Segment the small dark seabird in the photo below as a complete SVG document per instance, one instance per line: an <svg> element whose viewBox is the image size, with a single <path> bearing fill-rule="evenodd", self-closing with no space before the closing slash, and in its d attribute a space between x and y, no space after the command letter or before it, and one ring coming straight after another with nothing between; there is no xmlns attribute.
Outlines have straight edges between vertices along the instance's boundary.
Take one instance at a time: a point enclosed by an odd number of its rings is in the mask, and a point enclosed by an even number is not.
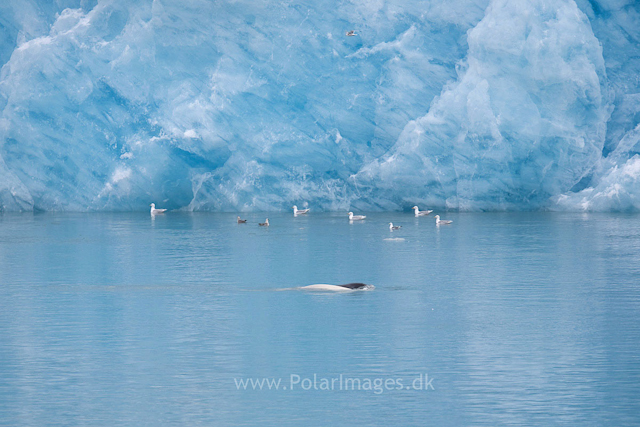
<svg viewBox="0 0 640 427"><path fill-rule="evenodd" d="M268 227L270 225L269 223L269 219L267 218L264 223L259 223L259 226L264 226Z"/></svg>
<svg viewBox="0 0 640 427"><path fill-rule="evenodd" d="M240 224L245 223L248 221L245 219L241 219L239 215L237 218L237 223Z"/></svg>

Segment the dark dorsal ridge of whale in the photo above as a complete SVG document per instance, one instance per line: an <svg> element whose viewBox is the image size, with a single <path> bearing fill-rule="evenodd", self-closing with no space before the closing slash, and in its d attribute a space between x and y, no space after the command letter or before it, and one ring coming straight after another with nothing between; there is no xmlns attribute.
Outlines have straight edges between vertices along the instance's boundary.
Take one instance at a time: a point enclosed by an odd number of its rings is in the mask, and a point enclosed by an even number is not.
<svg viewBox="0 0 640 427"><path fill-rule="evenodd" d="M350 284L339 285L337 286L343 287L349 289L360 289L369 286L363 283L348 283Z"/></svg>

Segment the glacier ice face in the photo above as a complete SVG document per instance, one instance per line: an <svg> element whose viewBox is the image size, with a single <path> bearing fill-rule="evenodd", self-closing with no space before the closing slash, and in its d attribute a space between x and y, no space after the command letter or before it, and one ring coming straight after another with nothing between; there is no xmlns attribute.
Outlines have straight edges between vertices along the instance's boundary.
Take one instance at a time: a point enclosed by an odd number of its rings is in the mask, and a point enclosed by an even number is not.
<svg viewBox="0 0 640 427"><path fill-rule="evenodd" d="M553 198L554 204L552 208L558 210L577 210L606 212L611 211L627 212L640 210L640 155L635 154L627 160L629 153L633 153L640 142L640 124L635 129L625 134L615 150L606 158L601 159L598 165L598 179L596 184L580 191L561 194Z"/></svg>
<svg viewBox="0 0 640 427"><path fill-rule="evenodd" d="M457 209L528 209L542 207L581 209L584 204L570 204L581 191L597 192L597 185L635 155L632 133L639 120L638 61L628 54L638 48L638 6L629 1L474 0L297 2L126 0L11 0L0 8L0 210L144 210L152 200L166 207L199 210L281 210L306 200L317 209L400 209L416 202ZM344 32L355 28L358 37L346 37Z"/></svg>
<svg viewBox="0 0 640 427"><path fill-rule="evenodd" d="M589 17L595 34L601 42L603 46L607 75L613 98L613 112L607 124L607 134L602 157L595 166L591 175L586 178L584 188L576 188L574 192L568 192L553 199L552 209L603 211L640 211L640 200L634 195L638 193L637 157L640 152L640 65L640 3L629 0L615 0L585 1L581 0L577 2Z"/></svg>
<svg viewBox="0 0 640 427"><path fill-rule="evenodd" d="M555 204L554 209L563 210L576 210L608 212L613 211L622 212L637 211L640 206L640 155L635 155L621 165L616 165L605 174L595 186L586 188L579 192L562 194L554 198Z"/></svg>
<svg viewBox="0 0 640 427"><path fill-rule="evenodd" d="M572 1L554 1L493 1L482 21L469 32L469 54L459 80L445 89L426 115L408 124L393 149L385 158L366 167L356 178L363 185L373 182L372 193L382 192L382 200L395 200L398 205L412 204L417 196L426 205L465 209L493 209L536 208L544 205L550 197L569 190L588 173L601 156L609 111L606 94L606 73L600 44L593 34L587 18Z"/></svg>
<svg viewBox="0 0 640 427"><path fill-rule="evenodd" d="M446 81L454 77L455 63L465 55L464 32L482 17L485 1L456 1L464 13L453 13L440 2L398 2L392 4L363 1L336 3L157 1L100 1L92 7L80 4L57 12L48 32L21 41L2 70L0 90L2 156L9 170L28 188L36 209L143 209L149 200L164 201L166 206L196 209L277 209L304 198L329 209L349 203L347 178L363 165L386 151L403 128L403 123L420 113ZM361 36L347 39L345 29L357 29ZM13 4L16 14L24 6L16 0Z"/></svg>

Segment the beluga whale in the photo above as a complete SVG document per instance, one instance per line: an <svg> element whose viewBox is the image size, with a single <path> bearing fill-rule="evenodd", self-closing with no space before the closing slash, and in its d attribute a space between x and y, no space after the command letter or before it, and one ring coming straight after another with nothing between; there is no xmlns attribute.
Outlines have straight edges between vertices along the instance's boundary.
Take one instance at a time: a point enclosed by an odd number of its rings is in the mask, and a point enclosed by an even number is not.
<svg viewBox="0 0 640 427"><path fill-rule="evenodd" d="M347 292L358 291L371 290L375 289L375 286L362 283L350 283L342 285L320 284L315 284L292 289L304 290L309 291L318 291L341 292Z"/></svg>

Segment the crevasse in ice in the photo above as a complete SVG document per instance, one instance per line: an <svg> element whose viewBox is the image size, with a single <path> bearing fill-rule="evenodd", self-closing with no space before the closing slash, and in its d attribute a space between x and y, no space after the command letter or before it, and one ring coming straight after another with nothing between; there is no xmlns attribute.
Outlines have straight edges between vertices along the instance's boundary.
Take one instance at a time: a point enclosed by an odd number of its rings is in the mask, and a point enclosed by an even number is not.
<svg viewBox="0 0 640 427"><path fill-rule="evenodd" d="M370 1L234 2L147 0L132 2L121 0L9 0L0 6L0 210L143 210L152 200L166 207L193 210L278 210L306 202L317 209L403 209L419 203L434 207L473 210L514 209L639 210L637 152L640 117L640 6L633 1L539 0ZM357 37L346 37L347 30L355 30Z"/></svg>

